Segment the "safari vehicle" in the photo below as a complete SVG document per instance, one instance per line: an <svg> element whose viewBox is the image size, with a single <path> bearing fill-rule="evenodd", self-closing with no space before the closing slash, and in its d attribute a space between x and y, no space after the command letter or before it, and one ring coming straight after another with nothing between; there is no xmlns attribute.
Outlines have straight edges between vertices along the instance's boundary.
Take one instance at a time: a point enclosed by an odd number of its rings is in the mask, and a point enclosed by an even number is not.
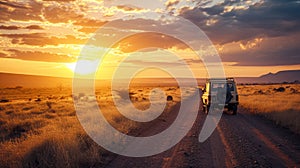
<svg viewBox="0 0 300 168"><path fill-rule="evenodd" d="M213 102L214 106L215 107L226 108L229 110L227 111L232 111L232 114L235 115L237 114L237 107L239 103L238 100L238 96L236 84L234 78L212 78L206 80L206 84L202 90L202 98L201 96L203 106L203 110L207 115L209 112L209 110Z"/></svg>

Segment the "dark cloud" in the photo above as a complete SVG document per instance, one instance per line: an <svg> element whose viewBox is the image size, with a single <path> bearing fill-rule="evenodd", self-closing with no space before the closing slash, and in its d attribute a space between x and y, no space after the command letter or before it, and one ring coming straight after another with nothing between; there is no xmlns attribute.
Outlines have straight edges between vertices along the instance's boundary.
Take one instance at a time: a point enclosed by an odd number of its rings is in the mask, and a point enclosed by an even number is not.
<svg viewBox="0 0 300 168"><path fill-rule="evenodd" d="M0 29L5 30L12 30L25 29L40 30L44 29L44 28L38 25L32 25L24 27L12 25L9 26L5 25L0 25Z"/></svg>
<svg viewBox="0 0 300 168"><path fill-rule="evenodd" d="M66 23L69 21L83 20L84 18L84 16L80 14L78 14L70 8L65 6L55 7L49 6L51 7L46 7L44 10L44 14L45 20L46 18L49 22L56 23Z"/></svg>
<svg viewBox="0 0 300 168"><path fill-rule="evenodd" d="M223 61L230 62L237 62L237 65L248 66L252 66L250 65L256 66L289 65L295 65L300 64L299 54L300 52L299 43L297 43L298 39L300 38L300 34L296 34L291 36L283 37L285 36L279 37L271 38L263 40L263 42L254 48L245 50L239 50L223 49L226 50L219 53Z"/></svg>
<svg viewBox="0 0 300 168"><path fill-rule="evenodd" d="M288 1L282 0L269 0L262 3L258 3L251 6L247 9L233 9L230 11L224 12L225 7L234 5L241 2L237 1L226 1L211 7L199 7L189 11L185 11L180 15L195 23L207 34L214 44L224 45L225 47L230 43L244 43L259 37L263 37L265 39L282 39L280 40L276 40L276 43L272 43L268 40L262 41L261 46L248 50L236 49L235 53L221 53L223 61L238 62L238 65L284 65L299 64L300 50L294 44L300 44L300 38L294 38L293 36L300 33L300 4L295 0ZM206 23L211 19L217 22L210 25ZM293 43L293 44L286 44L287 41ZM269 46L272 44L273 47Z"/></svg>
<svg viewBox="0 0 300 168"><path fill-rule="evenodd" d="M6 50L11 53L10 59L11 58L12 58L24 60L42 61L49 62L74 62L75 60L75 59L66 55L54 53L45 52L35 51L23 51L12 49Z"/></svg>
<svg viewBox="0 0 300 168"><path fill-rule="evenodd" d="M3 58L8 57L8 55L4 53L0 52L0 57L1 57Z"/></svg>
<svg viewBox="0 0 300 168"><path fill-rule="evenodd" d="M21 27L17 26L12 25L14 26L12 26L0 25L0 29L5 30L17 30Z"/></svg>
<svg viewBox="0 0 300 168"><path fill-rule="evenodd" d="M35 39L42 38L48 34L42 33L29 33L27 34L0 34L0 36L4 37L13 38L11 39L20 38L33 38Z"/></svg>
<svg viewBox="0 0 300 168"><path fill-rule="evenodd" d="M68 2L73 1L71 0L54 0L60 4L60 5L56 6L52 5L48 6L44 6L42 2L37 2L33 0L26 3L24 2L0 2L0 21L3 22L11 20L11 19L16 20L25 21L34 20L43 21L44 18L50 22L55 23L65 23L69 21L69 20L73 21L80 20L84 18L82 14L77 14L73 8L69 5L65 5L59 2Z"/></svg>
<svg viewBox="0 0 300 168"><path fill-rule="evenodd" d="M34 30L40 30L44 29L44 28L38 25L29 25L31 26L26 26L25 29L34 29L32 30L36 29Z"/></svg>
<svg viewBox="0 0 300 168"><path fill-rule="evenodd" d="M25 3L6 2L1 2L0 5L0 21L3 22L11 20L11 19L16 20L24 21L35 20L42 21L41 15L41 11L43 7L43 5L42 4L35 1L29 1L29 3L23 4Z"/></svg>
<svg viewBox="0 0 300 168"><path fill-rule="evenodd" d="M219 44L231 42L235 41L246 40L256 37L260 35L264 35L270 37L280 36L296 32L300 30L300 13L298 12L300 9L300 4L295 1L291 1L269 0L262 4L257 4L249 7L249 9L243 10L244 9L238 10L236 9L226 13L223 13L225 5L232 5L237 2L227 1L218 5L208 8L203 8L201 7L182 13L182 16L192 21L205 31L213 41ZM216 19L217 23L211 26L205 24L208 19ZM204 14L205 11L208 15L208 16Z"/></svg>
<svg viewBox="0 0 300 168"><path fill-rule="evenodd" d="M0 5L3 6L15 8L21 8L26 9L29 7L26 7L17 3L13 2L6 2L0 1Z"/></svg>
<svg viewBox="0 0 300 168"><path fill-rule="evenodd" d="M60 37L52 36L48 37L47 34L43 33L32 33L28 34L0 34L0 36L10 38L12 39L12 43L15 44L23 44L41 46L50 45L69 44L85 44L85 43L87 39L83 39L77 38L74 36L68 35L64 37Z"/></svg>

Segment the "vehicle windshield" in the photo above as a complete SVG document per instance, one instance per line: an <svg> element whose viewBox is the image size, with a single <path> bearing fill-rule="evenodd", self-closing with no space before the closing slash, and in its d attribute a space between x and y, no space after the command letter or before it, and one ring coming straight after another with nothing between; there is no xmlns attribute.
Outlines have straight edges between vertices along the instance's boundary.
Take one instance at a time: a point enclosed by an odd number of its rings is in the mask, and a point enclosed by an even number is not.
<svg viewBox="0 0 300 168"><path fill-rule="evenodd" d="M233 83L211 83L211 88L212 90L216 90L225 89L229 91L234 91L235 90L234 87Z"/></svg>
<svg viewBox="0 0 300 168"><path fill-rule="evenodd" d="M219 88L224 88L225 86L225 84L223 83L212 83L212 86L210 86L214 89Z"/></svg>

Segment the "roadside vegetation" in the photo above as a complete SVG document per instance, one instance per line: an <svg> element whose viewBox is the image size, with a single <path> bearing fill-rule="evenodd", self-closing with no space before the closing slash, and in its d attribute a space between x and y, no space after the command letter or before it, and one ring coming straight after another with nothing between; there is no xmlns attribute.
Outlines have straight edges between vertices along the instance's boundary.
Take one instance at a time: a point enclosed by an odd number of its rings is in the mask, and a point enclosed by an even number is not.
<svg viewBox="0 0 300 168"><path fill-rule="evenodd" d="M252 113L263 116L273 121L277 124L281 126L285 127L296 133L300 134L300 84L274 84L272 85L239 85L238 89L240 97L240 106L246 109Z"/></svg>
<svg viewBox="0 0 300 168"><path fill-rule="evenodd" d="M73 101L77 101L81 100L88 101L91 97L83 94L73 99L71 88L48 88L34 89L17 87L15 88L0 88L0 167L97 167L105 165L114 155L99 146L85 133L76 116ZM241 107L247 109L254 114L261 115L273 121L279 125L286 127L297 133L300 133L300 125L299 121L300 107L300 84L286 84L282 85L238 85ZM142 124L127 119L120 114L115 107L109 88L96 89L96 98L103 113L107 120L116 128L120 131L133 136ZM152 87L132 87L129 92L129 96L135 107L142 110L149 108L149 95ZM166 95L170 95L168 105L169 109L181 100L180 93L178 87L162 87ZM118 91L115 98L121 100L125 93ZM187 95L193 93L193 90L188 90L182 94Z"/></svg>
<svg viewBox="0 0 300 168"><path fill-rule="evenodd" d="M80 100L88 102L91 96L82 94L73 98L71 88L48 88L34 89L18 87L19 88L0 88L0 167L99 167L104 165L114 156L94 142L85 132L77 119L73 101L78 101ZM96 98L103 114L110 123L121 132L134 135L134 130L140 126L139 123L129 120L122 116L114 107L114 103L109 88L101 88L96 90ZM141 87L137 88L131 88L130 93L130 98L137 108L144 110L149 107L149 94L152 88L150 87ZM180 93L178 87L167 87L163 88L168 95L172 95L173 101L167 104L170 107L176 104L180 99ZM119 90L115 99L122 100L123 92Z"/></svg>

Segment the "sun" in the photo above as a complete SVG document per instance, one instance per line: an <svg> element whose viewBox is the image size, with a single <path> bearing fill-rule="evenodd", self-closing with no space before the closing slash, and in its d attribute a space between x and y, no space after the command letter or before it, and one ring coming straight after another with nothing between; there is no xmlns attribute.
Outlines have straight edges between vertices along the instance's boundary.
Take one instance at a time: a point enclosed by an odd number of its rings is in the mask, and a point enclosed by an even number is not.
<svg viewBox="0 0 300 168"><path fill-rule="evenodd" d="M71 63L66 63L66 67L74 73L80 75L87 75L92 74L96 72L98 68L98 62L100 61L96 60L78 60L77 62Z"/></svg>

